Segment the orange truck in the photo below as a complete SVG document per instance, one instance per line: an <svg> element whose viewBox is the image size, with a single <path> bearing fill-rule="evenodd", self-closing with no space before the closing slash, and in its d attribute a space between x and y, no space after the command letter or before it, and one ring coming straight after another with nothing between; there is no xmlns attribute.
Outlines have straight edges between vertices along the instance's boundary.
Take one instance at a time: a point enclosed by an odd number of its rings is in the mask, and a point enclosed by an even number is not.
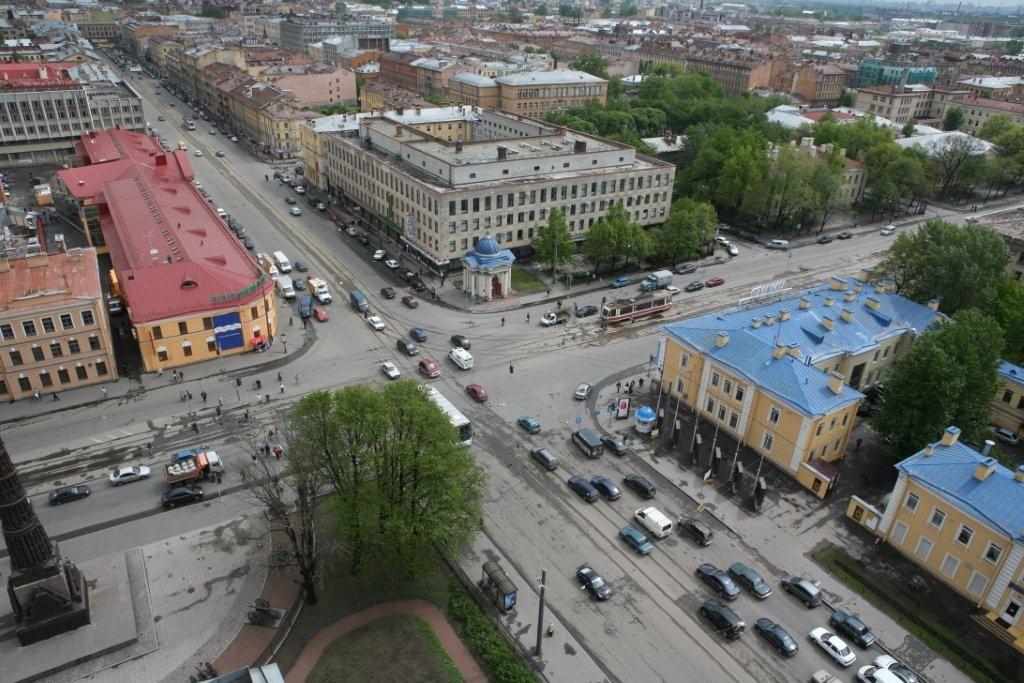
<svg viewBox="0 0 1024 683"><path fill-rule="evenodd" d="M223 463L215 451L195 448L193 449L184 449L176 453L169 464L165 466L165 481L172 486L190 483L203 479L208 479L224 473Z"/></svg>

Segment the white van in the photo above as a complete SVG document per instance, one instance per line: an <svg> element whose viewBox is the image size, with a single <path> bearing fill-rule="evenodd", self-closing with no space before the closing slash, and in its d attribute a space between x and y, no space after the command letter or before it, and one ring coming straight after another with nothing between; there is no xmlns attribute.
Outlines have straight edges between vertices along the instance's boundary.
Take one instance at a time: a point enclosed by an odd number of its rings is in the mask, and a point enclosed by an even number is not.
<svg viewBox="0 0 1024 683"><path fill-rule="evenodd" d="M292 269L290 262L282 251L275 251L272 256L281 273L289 273Z"/></svg>
<svg viewBox="0 0 1024 683"><path fill-rule="evenodd" d="M660 539L671 535L673 527L673 522L666 516L654 507L649 507L636 510L634 516L637 521L654 536Z"/></svg>
<svg viewBox="0 0 1024 683"><path fill-rule="evenodd" d="M289 277L277 277L277 283L282 295L285 299L294 299L296 295L293 285Z"/></svg>
<svg viewBox="0 0 1024 683"><path fill-rule="evenodd" d="M790 246L788 240L781 240L777 239L776 240L772 240L766 245L770 249L788 250Z"/></svg>
<svg viewBox="0 0 1024 683"><path fill-rule="evenodd" d="M451 349L449 357L455 365L464 370L470 370L473 366L473 358L469 352L459 346Z"/></svg>

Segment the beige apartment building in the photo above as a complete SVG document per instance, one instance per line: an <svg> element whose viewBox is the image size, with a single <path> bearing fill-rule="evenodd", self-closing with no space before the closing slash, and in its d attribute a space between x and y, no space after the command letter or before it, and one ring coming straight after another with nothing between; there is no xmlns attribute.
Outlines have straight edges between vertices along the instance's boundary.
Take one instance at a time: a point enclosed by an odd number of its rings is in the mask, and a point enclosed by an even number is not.
<svg viewBox="0 0 1024 683"><path fill-rule="evenodd" d="M1007 273L1018 280L1024 279L1024 213L1016 209L1012 209L989 214L981 219L981 224L991 229L1001 236L1012 256L1007 266Z"/></svg>
<svg viewBox="0 0 1024 683"><path fill-rule="evenodd" d="M941 119L949 105L960 105L968 94L966 90L949 90L916 84L895 87L887 85L858 89L854 107L901 124L912 121Z"/></svg>
<svg viewBox="0 0 1024 683"><path fill-rule="evenodd" d="M494 79L500 89L500 108L508 112L541 118L548 112L584 105L592 101L604 104L607 99L607 81L582 71L566 70L540 71L511 74Z"/></svg>
<svg viewBox="0 0 1024 683"><path fill-rule="evenodd" d="M827 64L806 63L794 74L792 93L801 97L810 107L834 107L838 106L843 93L851 79L851 73L835 65Z"/></svg>
<svg viewBox="0 0 1024 683"><path fill-rule="evenodd" d="M451 75L448 80L448 98L451 103L458 105L462 104L480 107L497 108L500 103L500 88L498 84L493 78L468 72L462 72Z"/></svg>
<svg viewBox="0 0 1024 683"><path fill-rule="evenodd" d="M88 248L56 253L0 258L0 342L3 346L0 355L0 400L6 401L47 394L116 379L118 375L111 342L111 333L104 301L95 249Z"/></svg>
<svg viewBox="0 0 1024 683"><path fill-rule="evenodd" d="M334 104L354 105L357 101L356 75L350 70L321 63L309 65L285 65L269 67L260 73L260 79L274 85L288 96L296 107L314 109Z"/></svg>
<svg viewBox="0 0 1024 683"><path fill-rule="evenodd" d="M975 135L990 117L1001 114L1009 115L1016 124L1024 124L1024 103L970 97L958 102L947 103L946 110L957 107L962 110L964 117L960 130Z"/></svg>

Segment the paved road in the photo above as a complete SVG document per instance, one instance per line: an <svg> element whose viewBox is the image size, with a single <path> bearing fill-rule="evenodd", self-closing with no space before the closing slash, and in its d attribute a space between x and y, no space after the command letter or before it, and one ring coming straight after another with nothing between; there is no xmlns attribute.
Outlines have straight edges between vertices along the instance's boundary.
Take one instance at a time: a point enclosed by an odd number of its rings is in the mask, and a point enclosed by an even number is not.
<svg viewBox="0 0 1024 683"><path fill-rule="evenodd" d="M376 365L385 358L396 362L404 375L414 376L417 357L402 356L394 341L413 325L425 328L430 336L421 354L442 362L443 375L433 382L475 421L474 450L491 479L485 506L489 539L528 576L548 568L549 603L614 680L800 680L819 667L834 669L806 640L807 631L827 621L823 610L808 611L780 592L762 604L742 595L735 608L750 626L759 616L770 616L789 628L802 647L793 660L781 661L750 632L738 643L724 644L696 616L696 606L708 595L692 574L703 560L725 567L735 560L749 561L774 581L788 569L721 528L714 545L700 550L678 536L659 542L651 555L642 559L621 546L615 534L641 503L628 491L619 502L586 504L566 490L567 473L606 474L616 480L633 469L650 473L659 484L657 505L671 516L694 509L690 499L632 454L622 459L582 460L567 440L585 406L570 397L578 381L595 381L646 362L656 343L657 327L649 324L601 335L595 317L552 329L536 325L545 307L509 312L462 312L425 303L414 311L378 295L380 287L398 283L351 238L340 237L332 224L300 200L303 216L289 217L284 199L289 190L262 178L271 171L219 134L170 132L184 109L166 107L167 95L146 101L146 115L153 123L161 112L170 121L159 124L169 142L183 137L205 156L192 159L199 178L219 205L241 221L263 252L281 249L332 282L331 321L316 327L317 342L283 368L288 393L276 396L276 381L268 372L247 377L237 394L231 377L189 383L196 396L201 385L211 397L224 396L229 419L223 427L204 420L200 441L217 447L230 469L223 485L229 492L238 486L237 468L248 456L247 433L235 420L246 406L262 428L272 424L278 411L301 392L367 380L383 381ZM92 482L93 497L59 508L38 507L50 533L61 536L131 520L152 525L186 511L158 512L159 482L154 480L111 489L98 479L108 467L130 460L158 466L172 450L197 443L189 428L188 406L178 400L180 386L169 384L127 400L82 407L9 425L3 436L36 496L59 483ZM730 261L704 264L694 278L725 277L725 287L680 296L669 320L735 302L757 284L782 279L797 288L872 264L892 240L871 230L848 240L775 252L739 242L740 255ZM608 604L594 604L573 584L576 565L592 561L614 585L617 593ZM359 287L388 325L384 332L374 332L346 305L347 289ZM451 333L469 335L476 368L464 373L445 360ZM528 446L548 443L564 461L558 473L543 472L525 458ZM546 428L538 437L528 437L513 426L516 415L537 414ZM276 397L271 407L257 406L249 382L258 375ZM488 405L472 404L463 392L469 382L481 383L492 395ZM606 290L573 297L578 304L599 303ZM523 322L528 310L534 323Z"/></svg>

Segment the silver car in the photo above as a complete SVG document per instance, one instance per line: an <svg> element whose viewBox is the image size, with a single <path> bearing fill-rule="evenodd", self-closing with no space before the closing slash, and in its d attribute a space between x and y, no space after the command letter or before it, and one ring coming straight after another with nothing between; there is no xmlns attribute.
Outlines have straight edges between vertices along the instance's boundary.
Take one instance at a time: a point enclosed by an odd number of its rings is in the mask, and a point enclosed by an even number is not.
<svg viewBox="0 0 1024 683"><path fill-rule="evenodd" d="M108 478L112 485L117 486L127 483L149 478L151 473L150 468L145 466L126 466L112 470Z"/></svg>
<svg viewBox="0 0 1024 683"><path fill-rule="evenodd" d="M573 395L575 399L580 400L586 400L591 392L592 386L586 383L580 383L577 387Z"/></svg>

